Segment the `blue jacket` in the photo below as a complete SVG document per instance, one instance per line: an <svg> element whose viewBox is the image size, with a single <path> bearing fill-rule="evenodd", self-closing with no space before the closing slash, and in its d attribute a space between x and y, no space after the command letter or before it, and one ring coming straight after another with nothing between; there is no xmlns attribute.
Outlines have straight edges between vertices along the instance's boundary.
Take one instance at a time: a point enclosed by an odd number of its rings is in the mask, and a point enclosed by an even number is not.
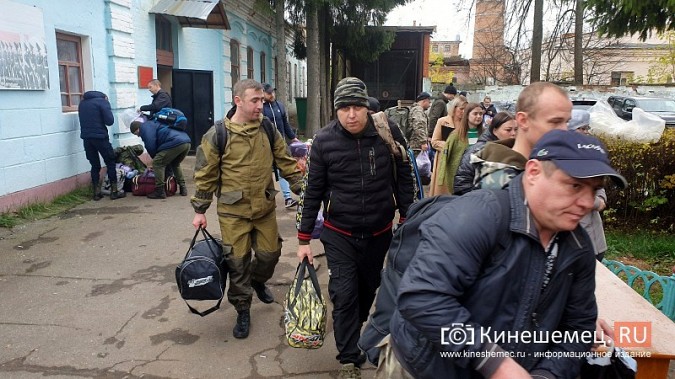
<svg viewBox="0 0 675 379"><path fill-rule="evenodd" d="M289 139L295 139L296 135L290 125L288 121L287 113L283 104L279 101L269 102L265 101L263 104L263 115L267 117L278 129L282 136Z"/></svg>
<svg viewBox="0 0 675 379"><path fill-rule="evenodd" d="M392 345L397 356L404 366L418 378L489 378L503 358L480 356L480 353L507 351L524 354L514 356L515 360L530 373L536 373L548 378L577 378L582 359L568 356L543 358L534 356L539 352L588 352L591 346L590 341L552 340L541 344L542 335L551 337L553 331L578 333L577 337L590 333L591 342L597 316L595 296L595 263L592 245L587 235L579 225L573 232L558 232L558 254L548 286L541 292L547 255L542 246L528 207L524 203L524 193L520 175L512 180L508 186L511 214L509 224L510 236L507 248L491 256L501 234L496 228L500 223L496 195L488 190L476 190L454 200L423 223L420 228L420 242L415 256L402 277L398 294L398 307L390 321ZM466 352L477 356L449 358L439 356L441 352ZM520 338L496 341L495 333L509 333ZM457 329L456 334L445 335L445 344L441 340L441 328ZM490 326L492 340L480 337ZM523 331L531 334L528 342Z"/></svg>
<svg viewBox="0 0 675 379"><path fill-rule="evenodd" d="M114 124L114 118L109 101L106 99L106 95L98 91L89 91L84 94L83 98L78 107L79 118L81 130L80 139L103 139L108 140L109 136L107 126Z"/></svg>
<svg viewBox="0 0 675 379"><path fill-rule="evenodd" d="M146 149L151 157L154 157L159 152L187 143L191 143L190 137L186 133L169 127L156 121L150 120L140 125L140 136L144 143Z"/></svg>

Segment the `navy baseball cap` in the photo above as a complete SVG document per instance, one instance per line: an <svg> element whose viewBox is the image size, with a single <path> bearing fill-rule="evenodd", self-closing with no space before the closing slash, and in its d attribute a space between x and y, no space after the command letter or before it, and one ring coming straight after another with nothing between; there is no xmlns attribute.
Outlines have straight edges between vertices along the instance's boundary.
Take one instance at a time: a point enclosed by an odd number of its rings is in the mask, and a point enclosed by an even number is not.
<svg viewBox="0 0 675 379"><path fill-rule="evenodd" d="M566 130L554 130L545 134L535 145L529 158L544 161L552 161L560 169L570 176L579 179L607 176L613 179L618 186L624 189L627 185L626 179L615 171L611 166L606 147L597 138Z"/></svg>
<svg viewBox="0 0 675 379"><path fill-rule="evenodd" d="M271 94L277 89L272 86L272 85L268 83L264 83L263 86L263 91L269 94Z"/></svg>
<svg viewBox="0 0 675 379"><path fill-rule="evenodd" d="M415 102L431 98L431 95L427 92L421 92L416 98Z"/></svg>

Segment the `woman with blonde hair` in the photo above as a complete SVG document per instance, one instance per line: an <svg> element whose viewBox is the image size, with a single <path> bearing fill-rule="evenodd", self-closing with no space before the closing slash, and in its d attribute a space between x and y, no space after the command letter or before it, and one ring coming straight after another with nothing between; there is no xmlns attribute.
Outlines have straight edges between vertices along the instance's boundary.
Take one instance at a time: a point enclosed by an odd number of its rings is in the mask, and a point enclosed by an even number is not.
<svg viewBox="0 0 675 379"><path fill-rule="evenodd" d="M431 140L431 146L436 152L434 159L430 185L429 196L433 196L445 193L449 193L448 189L443 190L443 186L437 186L436 181L440 157L445 146L446 141L450 135L461 122L465 107L467 103L467 99L463 96L457 96L454 100L450 102L448 109L448 115L443 117L439 118L435 126Z"/></svg>
<svg viewBox="0 0 675 379"><path fill-rule="evenodd" d="M483 132L482 121L483 111L479 103L468 103L465 108L462 119L459 124L447 139L439 160L438 167L436 189L439 193L451 193L454 183L454 178L460 163L461 159L466 148L477 142L478 138Z"/></svg>

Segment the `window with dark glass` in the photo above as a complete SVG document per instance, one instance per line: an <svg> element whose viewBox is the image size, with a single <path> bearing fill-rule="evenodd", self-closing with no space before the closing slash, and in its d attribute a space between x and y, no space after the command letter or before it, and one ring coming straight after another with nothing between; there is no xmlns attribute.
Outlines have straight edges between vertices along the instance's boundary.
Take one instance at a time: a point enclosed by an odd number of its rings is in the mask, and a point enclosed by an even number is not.
<svg viewBox="0 0 675 379"><path fill-rule="evenodd" d="M263 51L260 54L260 69L261 73L260 76L260 80L262 83L266 82L266 55Z"/></svg>
<svg viewBox="0 0 675 379"><path fill-rule="evenodd" d="M158 14L155 18L156 47L156 49L171 52L173 52L172 43L172 34L171 23L165 18L159 15Z"/></svg>
<svg viewBox="0 0 675 379"><path fill-rule="evenodd" d="M247 78L252 79L254 79L254 52L252 48L248 46L247 51Z"/></svg>
<svg viewBox="0 0 675 379"><path fill-rule="evenodd" d="M63 111L76 111L81 100L84 90L83 85L81 39L77 36L56 33L58 63L59 71L60 89L62 108Z"/></svg>
<svg viewBox="0 0 675 379"><path fill-rule="evenodd" d="M231 72L232 86L233 86L238 82L240 78L240 74L239 69L240 71L239 48L239 43L235 40L231 40L230 45Z"/></svg>

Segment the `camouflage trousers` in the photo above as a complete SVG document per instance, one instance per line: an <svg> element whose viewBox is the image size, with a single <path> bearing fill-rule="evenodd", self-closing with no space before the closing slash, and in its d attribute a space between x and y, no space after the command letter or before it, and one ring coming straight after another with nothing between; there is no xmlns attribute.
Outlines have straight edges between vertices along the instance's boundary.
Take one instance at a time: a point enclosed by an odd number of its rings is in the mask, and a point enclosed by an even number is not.
<svg viewBox="0 0 675 379"><path fill-rule="evenodd" d="M251 285L252 280L263 284L272 277L281 252L281 239L279 235L275 210L266 215L255 220L219 215L219 220L223 244L232 246L232 254L226 257L226 261L230 270L229 275L228 301L234 306L237 311L250 309L253 291Z"/></svg>

